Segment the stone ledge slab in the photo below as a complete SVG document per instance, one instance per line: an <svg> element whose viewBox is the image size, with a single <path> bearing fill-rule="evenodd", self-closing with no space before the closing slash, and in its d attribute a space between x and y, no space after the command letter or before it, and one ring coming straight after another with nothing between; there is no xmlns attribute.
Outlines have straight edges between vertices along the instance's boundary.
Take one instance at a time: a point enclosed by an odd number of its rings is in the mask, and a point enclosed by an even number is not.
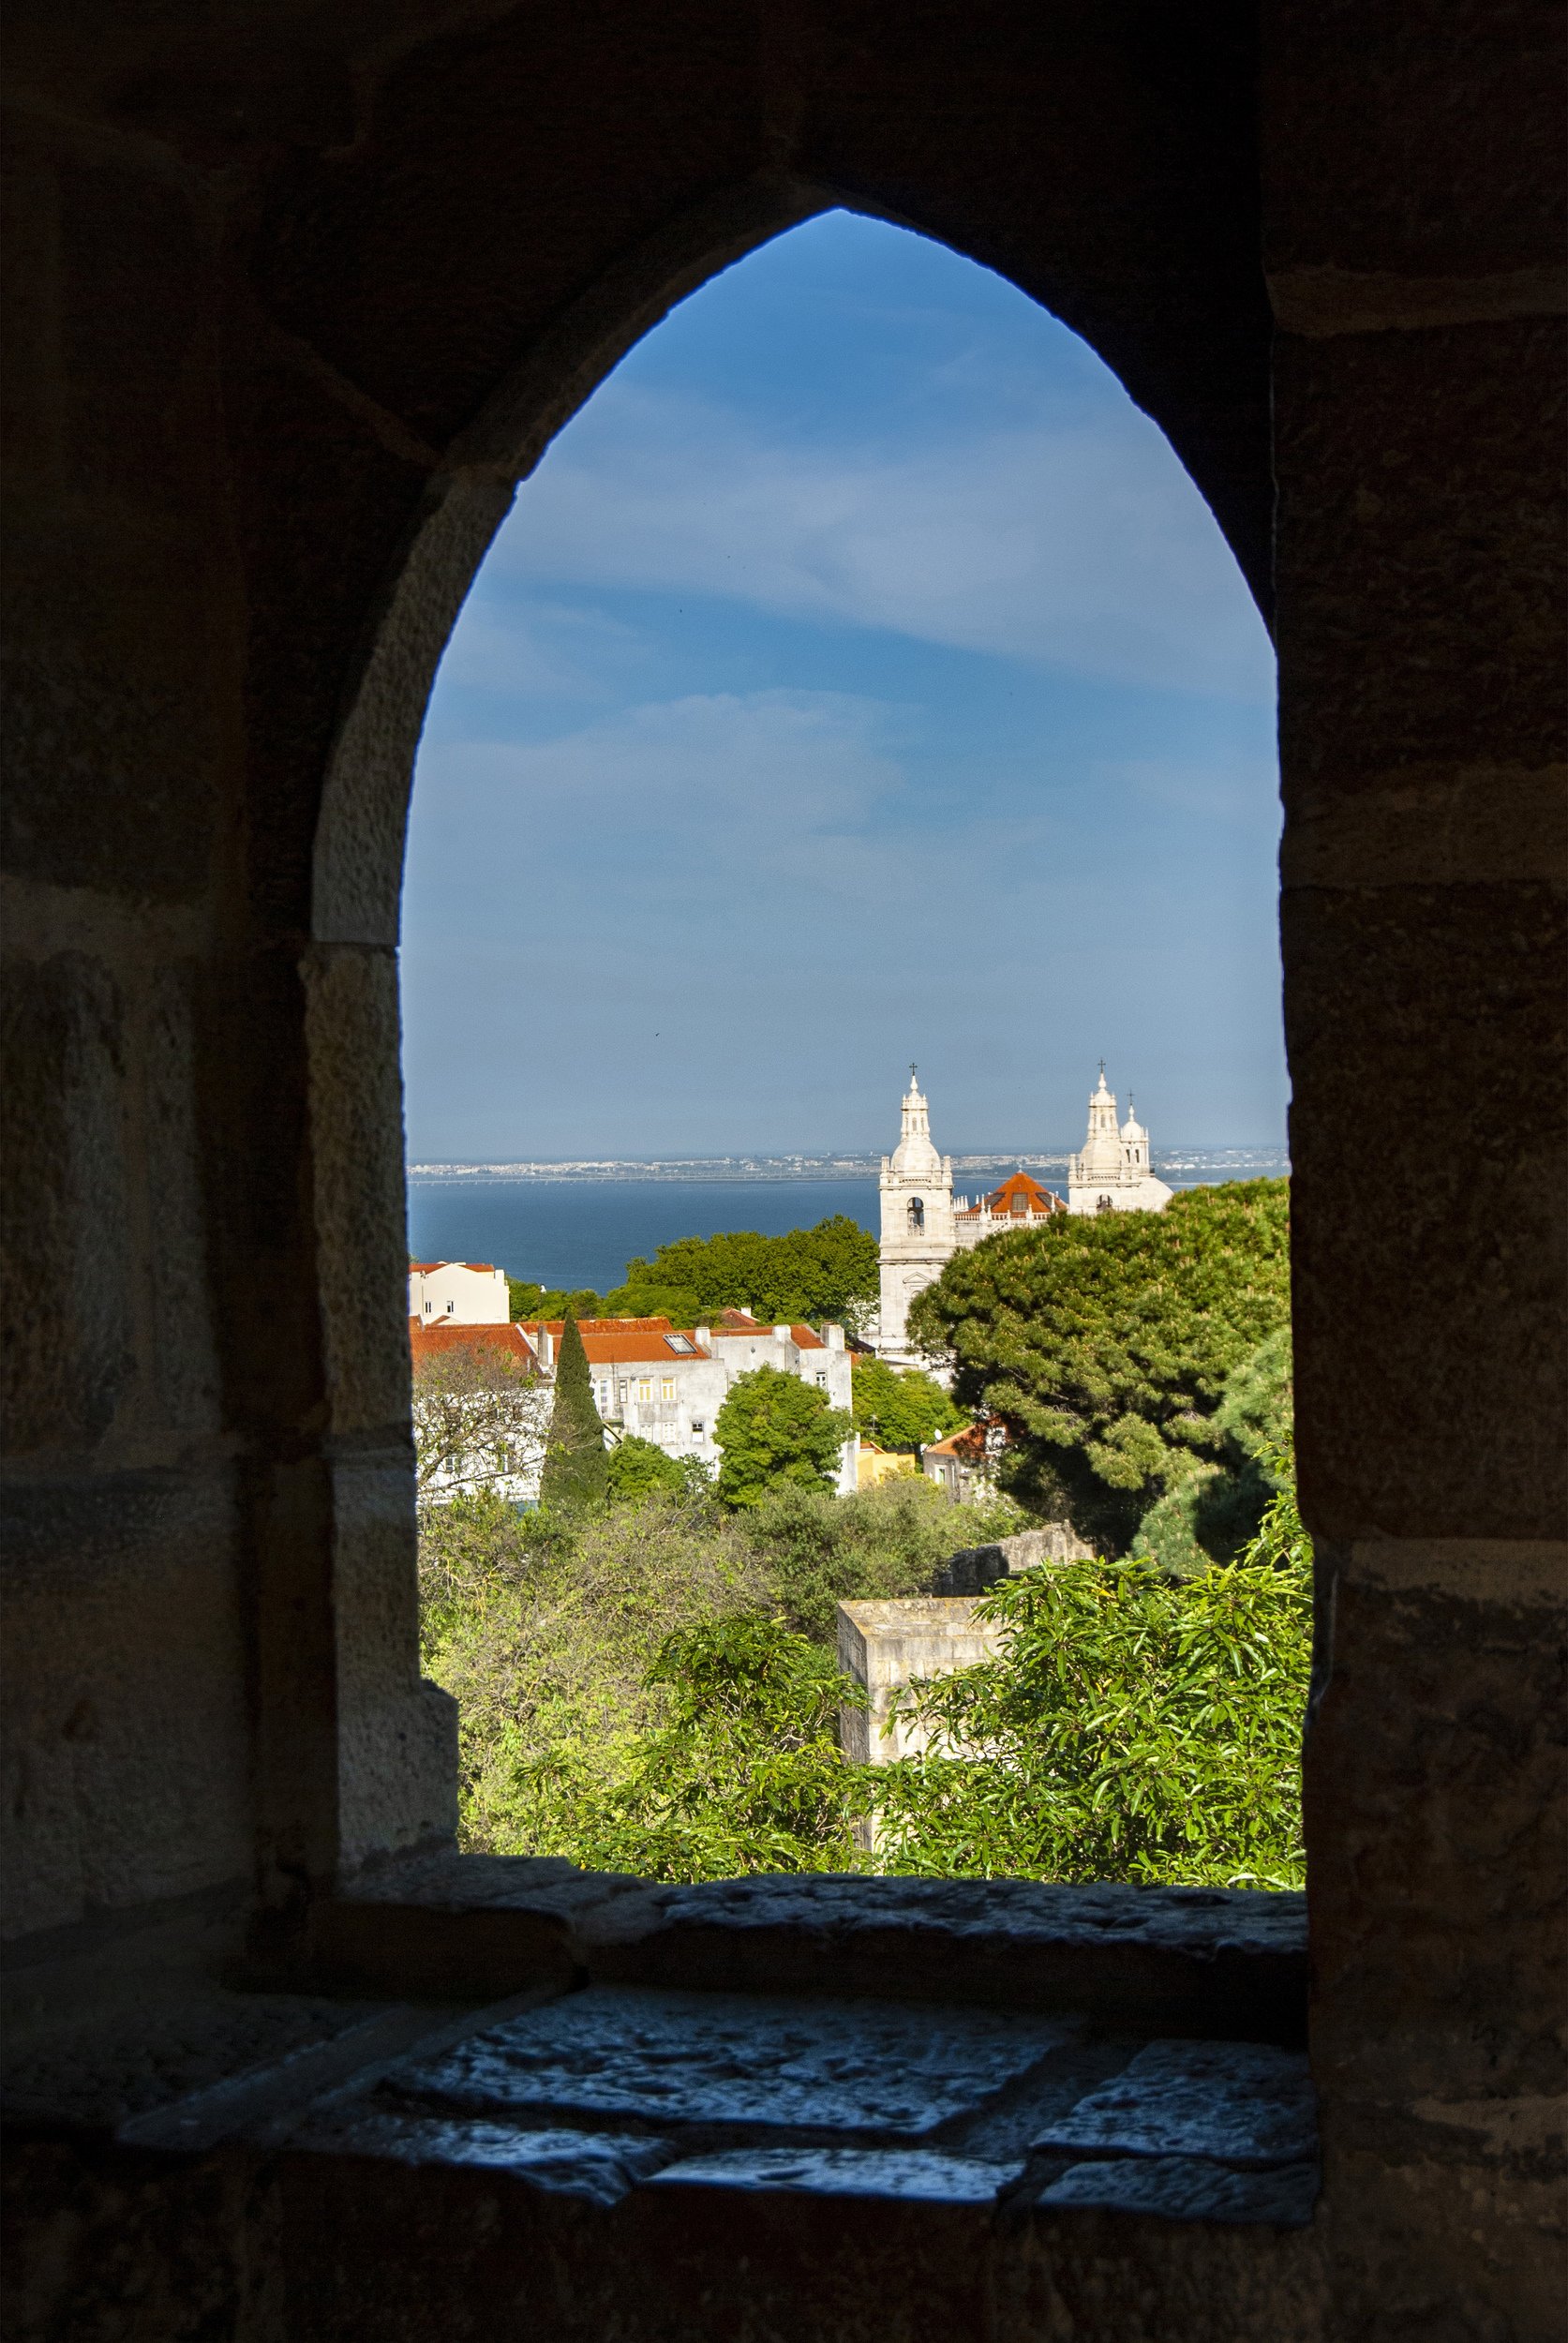
<svg viewBox="0 0 1568 2343"><path fill-rule="evenodd" d="M1247 2170L1309 2163L1317 2154L1315 2100L1305 2053L1255 2043L1164 2040L1148 2044L1115 2076L1083 2097L1069 2113L1053 2121L1033 2143L1040 2151L1088 2151L1099 2156L1205 2157Z"/></svg>
<svg viewBox="0 0 1568 2343"><path fill-rule="evenodd" d="M1075 2021L968 2008L923 2009L902 2004L597 1987L470 2034L435 2058L402 2064L381 2082L378 2097L459 2116L526 2123L614 2124L702 2140L706 2145L752 2144L788 2131L802 2144L816 2137L848 2145L914 2143L979 2112L1079 2037Z"/></svg>
<svg viewBox="0 0 1568 2343"><path fill-rule="evenodd" d="M1307 1970L1305 1897L1251 1890L911 1879L844 1873L757 1877L694 1886L656 1886L618 1874L590 1874L555 1859L444 1856L383 1870L328 1903L317 1917L316 1951L320 1974L339 1989L500 1996L544 1981L613 1983L718 1992L821 1993L1077 2012L1139 2031L1298 2045L1305 2039Z"/></svg>

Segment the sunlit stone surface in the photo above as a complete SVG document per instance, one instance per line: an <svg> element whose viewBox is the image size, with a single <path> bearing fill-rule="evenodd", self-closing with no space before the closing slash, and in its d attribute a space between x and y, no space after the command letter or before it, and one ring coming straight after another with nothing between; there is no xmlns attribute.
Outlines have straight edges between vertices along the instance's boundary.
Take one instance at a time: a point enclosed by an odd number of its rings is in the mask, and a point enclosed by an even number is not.
<svg viewBox="0 0 1568 2343"><path fill-rule="evenodd" d="M958 2116L975 2112L1082 2031L1074 2021L984 2010L915 2008L901 2005L601 1988L588 1990L477 2035L437 2059L402 2069L381 2088L402 2100L475 2114L633 2120L649 2126L756 2130L806 2130L873 2140L920 2139Z"/></svg>

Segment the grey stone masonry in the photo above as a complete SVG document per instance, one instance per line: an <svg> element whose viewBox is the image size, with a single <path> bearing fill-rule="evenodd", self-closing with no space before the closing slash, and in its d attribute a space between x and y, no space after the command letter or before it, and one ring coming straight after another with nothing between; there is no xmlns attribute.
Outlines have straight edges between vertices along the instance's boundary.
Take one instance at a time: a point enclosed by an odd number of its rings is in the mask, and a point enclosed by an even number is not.
<svg viewBox="0 0 1568 2343"><path fill-rule="evenodd" d="M941 1568L933 1583L933 1592L940 1596L976 1596L1004 1578L1044 1565L1092 1559L1094 1550L1066 1523L1050 1523L1003 1540L956 1551Z"/></svg>

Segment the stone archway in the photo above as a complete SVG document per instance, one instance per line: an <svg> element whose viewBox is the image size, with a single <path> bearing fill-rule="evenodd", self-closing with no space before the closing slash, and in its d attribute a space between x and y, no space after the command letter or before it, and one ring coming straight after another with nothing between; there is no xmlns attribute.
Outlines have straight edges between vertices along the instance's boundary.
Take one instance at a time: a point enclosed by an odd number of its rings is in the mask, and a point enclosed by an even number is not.
<svg viewBox="0 0 1568 2343"><path fill-rule="evenodd" d="M37 16L12 32L11 765L7 801L11 1457L13 1925L37 1965L165 1924L297 1956L333 1880L439 1834L451 1819L451 1717L417 1687L403 1341L394 888L410 751L445 628L521 466L665 300L825 200L916 227L1006 275L1084 336L1168 434L1277 620L1283 753L1286 1013L1293 1084L1301 1486L1322 1564L1320 1690L1307 1749L1317 2062L1339 2333L1543 2324L1533 2287L1546 2191L1534 2140L1553 2007L1552 1672L1561 1638L1563 1341L1559 434L1558 15L1524 6L1432 23L1381 7L1041 7L594 0L336 9L306 3L283 14Z"/></svg>

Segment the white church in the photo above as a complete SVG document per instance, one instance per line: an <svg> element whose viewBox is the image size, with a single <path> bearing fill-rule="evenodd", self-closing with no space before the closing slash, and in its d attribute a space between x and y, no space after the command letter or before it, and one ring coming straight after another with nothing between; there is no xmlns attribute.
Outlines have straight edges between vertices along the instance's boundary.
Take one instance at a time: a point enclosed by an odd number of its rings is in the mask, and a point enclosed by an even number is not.
<svg viewBox="0 0 1568 2343"><path fill-rule="evenodd" d="M936 1279L956 1251L974 1247L991 1235L1044 1225L1053 1214L1161 1210L1173 1192L1151 1172L1149 1132L1137 1122L1129 1097L1128 1120L1118 1127L1116 1097L1108 1088L1102 1061L1098 1087L1090 1097L1087 1133L1083 1150L1068 1157L1068 1200L1041 1186L1022 1170L987 1195L973 1201L953 1195L951 1158L939 1155L931 1137L928 1101L918 1088L915 1067L902 1104L902 1137L892 1156L883 1157L880 1178L880 1291L875 1349L880 1357L897 1367L926 1364L909 1344L906 1317L913 1299Z"/></svg>

